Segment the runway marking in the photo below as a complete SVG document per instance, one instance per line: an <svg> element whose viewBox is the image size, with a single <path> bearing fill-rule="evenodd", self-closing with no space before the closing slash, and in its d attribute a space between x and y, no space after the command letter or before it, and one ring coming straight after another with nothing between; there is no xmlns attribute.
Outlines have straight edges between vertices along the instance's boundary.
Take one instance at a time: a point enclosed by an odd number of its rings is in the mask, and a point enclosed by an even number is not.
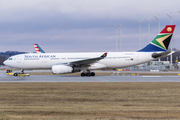
<svg viewBox="0 0 180 120"><path fill-rule="evenodd" d="M163 77L161 76L141 76L144 77Z"/></svg>

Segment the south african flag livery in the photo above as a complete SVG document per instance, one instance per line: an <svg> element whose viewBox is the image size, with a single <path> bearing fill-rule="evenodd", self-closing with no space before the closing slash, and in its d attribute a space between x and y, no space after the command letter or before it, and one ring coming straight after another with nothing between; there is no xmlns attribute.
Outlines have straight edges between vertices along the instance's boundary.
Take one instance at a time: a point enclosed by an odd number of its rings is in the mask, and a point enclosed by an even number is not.
<svg viewBox="0 0 180 120"><path fill-rule="evenodd" d="M168 50L168 47L172 37L175 27L175 25L166 25L164 29L150 42L147 46L137 52L151 52L164 51Z"/></svg>

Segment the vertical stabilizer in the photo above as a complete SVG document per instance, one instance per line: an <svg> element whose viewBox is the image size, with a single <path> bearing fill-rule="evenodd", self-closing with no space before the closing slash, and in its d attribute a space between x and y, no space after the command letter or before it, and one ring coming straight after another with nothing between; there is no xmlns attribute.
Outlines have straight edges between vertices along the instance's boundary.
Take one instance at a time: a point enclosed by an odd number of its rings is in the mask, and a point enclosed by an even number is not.
<svg viewBox="0 0 180 120"><path fill-rule="evenodd" d="M171 40L175 27L175 25L166 25L164 29L150 42L147 46L137 52L150 52L163 51L167 51L168 49L169 44Z"/></svg>
<svg viewBox="0 0 180 120"><path fill-rule="evenodd" d="M36 53L46 53L38 44L34 44L34 47L36 51Z"/></svg>

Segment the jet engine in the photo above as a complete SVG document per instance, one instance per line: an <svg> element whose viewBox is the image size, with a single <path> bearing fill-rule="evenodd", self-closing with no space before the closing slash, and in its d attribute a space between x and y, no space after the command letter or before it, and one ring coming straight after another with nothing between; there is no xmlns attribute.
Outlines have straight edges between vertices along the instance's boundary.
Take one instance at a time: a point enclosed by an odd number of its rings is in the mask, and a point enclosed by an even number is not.
<svg viewBox="0 0 180 120"><path fill-rule="evenodd" d="M55 74L62 74L67 73L80 72L81 70L81 68L79 67L74 67L63 65L53 65L52 68L52 72Z"/></svg>
<svg viewBox="0 0 180 120"><path fill-rule="evenodd" d="M63 65L53 65L52 68L52 72L55 74L59 74L68 73L72 73L73 72L73 68L69 66Z"/></svg>

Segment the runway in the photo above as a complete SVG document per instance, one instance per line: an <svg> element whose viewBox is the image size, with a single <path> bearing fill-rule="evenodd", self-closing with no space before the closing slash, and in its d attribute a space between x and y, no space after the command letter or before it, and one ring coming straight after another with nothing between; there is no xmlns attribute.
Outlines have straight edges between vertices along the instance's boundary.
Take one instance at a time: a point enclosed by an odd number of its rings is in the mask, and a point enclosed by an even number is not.
<svg viewBox="0 0 180 120"><path fill-rule="evenodd" d="M117 75L104 76L86 77L82 77L78 75L32 75L29 77L17 77L5 75L5 71L0 71L0 82L180 82L180 76L115 76Z"/></svg>

